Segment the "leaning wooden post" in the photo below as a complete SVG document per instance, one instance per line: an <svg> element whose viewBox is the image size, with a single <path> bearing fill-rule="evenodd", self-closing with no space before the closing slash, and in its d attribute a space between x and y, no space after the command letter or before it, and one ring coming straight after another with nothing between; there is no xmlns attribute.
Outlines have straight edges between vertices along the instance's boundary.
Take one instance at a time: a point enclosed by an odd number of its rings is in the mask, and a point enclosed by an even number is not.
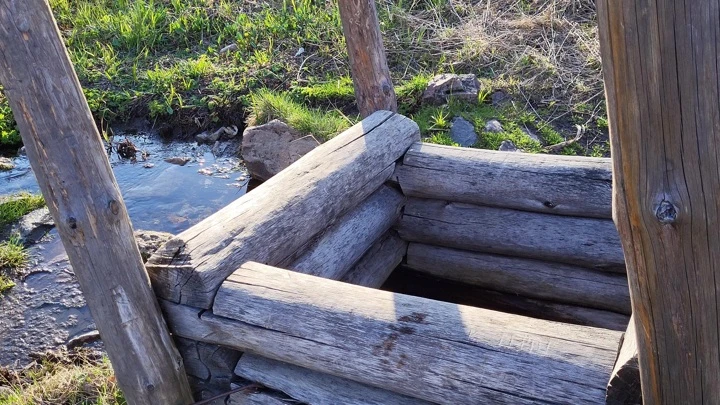
<svg viewBox="0 0 720 405"><path fill-rule="evenodd" d="M339 8L344 34L346 40L357 103L360 114L364 118L376 111L381 110L397 111L397 102L388 67L374 0L339 0Z"/></svg>
<svg viewBox="0 0 720 405"><path fill-rule="evenodd" d="M643 399L645 404L716 404L720 390L720 311L720 222L720 125L717 28L720 24L720 11L715 1L643 0L632 1L598 0L597 4L614 169L614 217L622 238L627 265L636 330Z"/></svg>
<svg viewBox="0 0 720 405"><path fill-rule="evenodd" d="M152 290L137 247L128 215L88 106L46 0L4 0L0 9L0 81L4 87L35 173L91 312L101 335L116 374L117 380L129 404L185 404L193 402L181 359L174 346Z"/></svg>

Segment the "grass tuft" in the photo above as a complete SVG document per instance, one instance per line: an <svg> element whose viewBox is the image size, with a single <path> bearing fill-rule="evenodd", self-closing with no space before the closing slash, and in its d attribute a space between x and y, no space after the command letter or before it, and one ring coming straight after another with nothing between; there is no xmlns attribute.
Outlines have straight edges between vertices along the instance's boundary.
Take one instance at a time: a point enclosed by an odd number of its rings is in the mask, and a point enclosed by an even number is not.
<svg viewBox="0 0 720 405"><path fill-rule="evenodd" d="M24 215L34 210L45 206L45 201L41 195L32 194L25 192L23 192L0 200L0 226L4 226L13 222L20 218Z"/></svg>

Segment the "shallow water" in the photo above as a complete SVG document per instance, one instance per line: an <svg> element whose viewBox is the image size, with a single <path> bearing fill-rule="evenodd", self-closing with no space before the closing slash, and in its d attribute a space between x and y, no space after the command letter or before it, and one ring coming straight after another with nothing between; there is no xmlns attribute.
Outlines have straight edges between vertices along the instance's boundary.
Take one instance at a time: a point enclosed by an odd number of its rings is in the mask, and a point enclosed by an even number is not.
<svg viewBox="0 0 720 405"><path fill-rule="evenodd" d="M144 162L138 154L138 162L121 159L115 152L110 155L111 164L135 229L179 233L246 193L248 177L238 158L215 158L207 146L199 146L194 143L163 143L154 135L138 135L129 137L138 148L150 154ZM0 299L0 365L22 366L28 363L30 353L54 348L67 342L70 338L94 329L93 321L56 232L52 231L42 242L30 248L32 258L26 277ZM0 195L7 195L22 191L38 192L39 188L26 158L15 158L15 169L0 174ZM164 162L166 157L186 156L192 159L184 166Z"/></svg>

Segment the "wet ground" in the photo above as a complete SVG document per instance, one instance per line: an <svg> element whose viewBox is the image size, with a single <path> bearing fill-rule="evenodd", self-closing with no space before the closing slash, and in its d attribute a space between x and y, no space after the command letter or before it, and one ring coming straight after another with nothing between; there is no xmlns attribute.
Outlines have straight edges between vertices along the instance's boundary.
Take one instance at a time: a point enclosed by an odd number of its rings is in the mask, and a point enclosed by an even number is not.
<svg viewBox="0 0 720 405"><path fill-rule="evenodd" d="M247 189L248 176L237 157L215 157L209 146L200 146L195 143L164 143L155 135L136 135L128 137L139 149L149 153L145 161L139 153L136 163L120 158L114 151L109 157L135 229L170 232L176 234L188 228L244 194ZM0 297L0 365L21 367L30 362L30 353L56 348L76 336L94 330L94 325L61 243L55 231L51 231L40 243L29 248L32 259L21 280L16 280L17 285ZM38 192L38 187L27 159L20 156L14 160L15 167L12 171L0 173L0 195L7 195L22 191ZM189 157L190 161L183 166L165 162L170 157Z"/></svg>

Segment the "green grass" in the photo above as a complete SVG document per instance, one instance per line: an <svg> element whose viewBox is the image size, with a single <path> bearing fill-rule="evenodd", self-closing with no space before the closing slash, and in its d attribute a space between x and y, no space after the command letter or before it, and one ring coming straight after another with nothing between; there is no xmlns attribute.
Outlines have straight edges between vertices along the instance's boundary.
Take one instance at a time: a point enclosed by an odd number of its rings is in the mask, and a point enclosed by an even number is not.
<svg viewBox="0 0 720 405"><path fill-rule="evenodd" d="M42 196L23 192L0 200L0 226L3 226L12 223L24 215L36 209L43 207L45 204L44 200Z"/></svg>

